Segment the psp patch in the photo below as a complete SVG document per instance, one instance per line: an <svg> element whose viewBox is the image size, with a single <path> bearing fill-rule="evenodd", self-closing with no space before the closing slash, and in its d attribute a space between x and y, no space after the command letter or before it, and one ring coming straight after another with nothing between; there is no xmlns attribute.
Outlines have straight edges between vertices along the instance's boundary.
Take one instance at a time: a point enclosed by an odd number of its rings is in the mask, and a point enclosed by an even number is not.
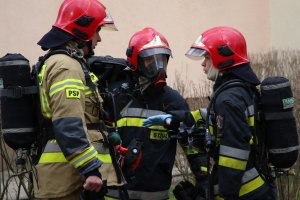
<svg viewBox="0 0 300 200"><path fill-rule="evenodd" d="M66 98L71 99L80 99L80 93L79 89L66 89Z"/></svg>

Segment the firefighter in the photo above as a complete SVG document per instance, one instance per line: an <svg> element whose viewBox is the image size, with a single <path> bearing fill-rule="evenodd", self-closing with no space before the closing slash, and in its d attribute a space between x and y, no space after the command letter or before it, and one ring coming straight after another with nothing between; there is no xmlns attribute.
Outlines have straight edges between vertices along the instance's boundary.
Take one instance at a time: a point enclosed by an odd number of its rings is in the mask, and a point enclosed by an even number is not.
<svg viewBox="0 0 300 200"><path fill-rule="evenodd" d="M94 82L96 82L95 77L87 70L86 61L93 54L93 50L101 38L98 31L107 27L115 29L114 23L105 6L97 0L65 0L60 7L56 21L51 30L42 37L38 44L44 50L49 50L42 60L44 61L40 67L38 76L39 80L41 112L43 116L43 125L46 130L46 135L48 139L42 154L36 167L37 175L37 180L34 186L34 191L36 199L85 199L89 198L98 199L102 199L105 192L105 182L108 184L117 184L114 170L105 165L111 165L111 158L107 149L103 148L103 138L99 131L101 112L101 98L98 94Z"/></svg>
<svg viewBox="0 0 300 200"><path fill-rule="evenodd" d="M141 125L143 120L150 116L158 114L164 114L169 111L178 109L188 111L188 105L180 94L167 85L166 81L167 75L166 73L168 61L171 55L171 50L167 40L163 35L152 28L148 27L139 31L132 36L126 53L127 59L132 65L131 71L134 81L134 89L129 102L120 113L117 122L118 133L121 135L122 146L128 149L126 154L123 168L123 172L127 181L127 188L130 199L168 199L169 195L169 189L171 185L172 175L172 170L175 158L177 142L177 139L170 139L167 128L160 126L156 126L145 128ZM114 190L108 190L109 195L116 197Z"/></svg>
<svg viewBox="0 0 300 200"><path fill-rule="evenodd" d="M208 79L214 81L212 98L208 108L206 121L208 129L213 140L213 144L210 149L210 156L214 161L212 165L209 169L211 170L209 182L209 199L223 199L228 200L235 199L252 200L277 199L276 190L272 182L267 181L263 174L260 171L259 163L256 163L256 153L255 148L256 140L254 132L254 115L255 101L253 97L255 92L255 88L260 82L251 67L247 52L246 42L244 36L236 29L229 27L214 27L204 32L200 35L186 54L189 57L195 59L204 58L202 65ZM146 125L155 125L168 123L172 124L172 120L176 121L174 115L162 115L147 119ZM230 84L233 80L245 83L248 87L230 87ZM186 123L188 123L188 118L187 116ZM220 89L226 87L228 89Z"/></svg>

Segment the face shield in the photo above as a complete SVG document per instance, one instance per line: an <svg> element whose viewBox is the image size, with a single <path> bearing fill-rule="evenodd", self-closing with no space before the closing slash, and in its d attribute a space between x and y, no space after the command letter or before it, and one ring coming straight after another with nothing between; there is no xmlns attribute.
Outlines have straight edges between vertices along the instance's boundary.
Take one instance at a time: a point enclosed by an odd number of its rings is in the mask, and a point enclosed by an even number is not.
<svg viewBox="0 0 300 200"><path fill-rule="evenodd" d="M186 53L185 55L189 58L195 60L200 60L204 58L202 57L208 54L208 52L206 50L197 48L191 47Z"/></svg>
<svg viewBox="0 0 300 200"><path fill-rule="evenodd" d="M139 69L145 77L150 78L150 79L155 77L160 73L158 72L162 71L166 72L169 56L171 55L171 51L169 49L163 48L155 48L153 49L148 49L140 52L139 54L138 63Z"/></svg>

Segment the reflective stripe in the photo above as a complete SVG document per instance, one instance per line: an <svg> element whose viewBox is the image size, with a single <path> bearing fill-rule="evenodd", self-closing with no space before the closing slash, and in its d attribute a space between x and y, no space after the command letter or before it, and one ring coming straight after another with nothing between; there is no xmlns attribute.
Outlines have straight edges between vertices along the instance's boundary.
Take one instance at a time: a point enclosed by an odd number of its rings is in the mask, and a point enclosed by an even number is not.
<svg viewBox="0 0 300 200"><path fill-rule="evenodd" d="M29 128L14 128L6 129L2 129L2 133L19 133L34 132L35 130L35 128L31 127L27 127Z"/></svg>
<svg viewBox="0 0 300 200"><path fill-rule="evenodd" d="M200 171L205 172L209 171L208 170L207 167L203 166L201 166L200 169Z"/></svg>
<svg viewBox="0 0 300 200"><path fill-rule="evenodd" d="M150 192L136 191L128 190L128 192L130 199L141 199L148 200L165 199L169 199L169 191L167 190L154 192ZM118 198L119 196L119 191L115 189L108 189L108 191L107 195L111 196L112 197Z"/></svg>
<svg viewBox="0 0 300 200"><path fill-rule="evenodd" d="M50 117L51 119L52 114L51 116L52 111L48 102L48 98L47 97L44 89L41 89L42 92L41 97L41 105L43 113L44 116L49 119Z"/></svg>
<svg viewBox="0 0 300 200"><path fill-rule="evenodd" d="M252 127L254 126L254 105L250 105L252 106L248 106L245 112L245 114L247 121L248 125Z"/></svg>
<svg viewBox="0 0 300 200"><path fill-rule="evenodd" d="M195 110L197 111L192 111L191 113L193 117L195 122L200 121L198 120L202 120L202 116L201 115L200 110Z"/></svg>
<svg viewBox="0 0 300 200"><path fill-rule="evenodd" d="M84 90L84 94L87 95L91 94L94 92L87 86L85 86Z"/></svg>
<svg viewBox="0 0 300 200"><path fill-rule="evenodd" d="M167 114L164 112L156 110L152 110L137 108L128 108L123 110L122 109L121 116L124 117L134 117L143 118L147 118L151 116L162 114Z"/></svg>
<svg viewBox="0 0 300 200"><path fill-rule="evenodd" d="M249 105L251 106L248 106L245 112L245 113L247 117L255 115L254 114L254 105Z"/></svg>
<svg viewBox="0 0 300 200"><path fill-rule="evenodd" d="M217 184L215 185L213 185L214 196L215 195L219 195L219 185Z"/></svg>
<svg viewBox="0 0 300 200"><path fill-rule="evenodd" d="M46 145L43 153L39 162L39 163L64 162L68 162L62 152L56 140L49 140ZM101 160L102 162L107 164L112 163L110 155L108 149L103 147L103 145L99 144L92 144L96 151L98 152L97 157L97 158Z"/></svg>
<svg viewBox="0 0 300 200"><path fill-rule="evenodd" d="M221 166L230 168L238 170L244 170L246 169L247 161L237 160L237 159L221 156L219 156L219 163L218 161L219 166Z"/></svg>
<svg viewBox="0 0 300 200"><path fill-rule="evenodd" d="M250 152L250 151L240 149L227 146L224 145L220 145L220 153L221 155L230 157L239 159L244 160L248 160L248 159Z"/></svg>
<svg viewBox="0 0 300 200"><path fill-rule="evenodd" d="M40 161L39 159L39 164L54 163L66 163L68 162L62 152L56 152L58 153L51 152L53 153L43 153L41 156ZM111 158L109 154L98 154L97 157L100 160L105 164L111 164L112 162Z"/></svg>
<svg viewBox="0 0 300 200"><path fill-rule="evenodd" d="M239 194L240 197L251 192L255 190L264 184L264 183L263 179L259 176L259 174L255 168L253 168L251 169L246 171L243 176L242 179L242 184ZM213 186L214 194L215 195L220 195L219 194L219 186L218 184ZM214 198L215 199L219 199L215 196ZM223 199L220 197L219 197L219 198Z"/></svg>
<svg viewBox="0 0 300 200"><path fill-rule="evenodd" d="M184 146L183 148L183 152L184 151L186 155L190 155L199 153L201 151L199 149L193 146L192 147L191 149L189 146Z"/></svg>
<svg viewBox="0 0 300 200"><path fill-rule="evenodd" d="M257 177L253 180L243 185L242 186L239 193L239 196L242 196L251 192L262 186L264 183L263 179L259 176Z"/></svg>
<svg viewBox="0 0 300 200"><path fill-rule="evenodd" d="M142 124L142 123L144 119L145 118L135 118L129 117L125 117L117 121L117 126L120 127L139 127L144 128ZM162 126L151 126L150 130L165 130L167 129Z"/></svg>
<svg viewBox="0 0 300 200"><path fill-rule="evenodd" d="M43 82L45 72L46 66L46 64L42 64L44 65L42 66L40 71L38 75L39 85L41 86Z"/></svg>
<svg viewBox="0 0 300 200"><path fill-rule="evenodd" d="M254 122L254 116L250 116L252 117L249 117L247 122L250 127L254 127L255 123L254 125L255 120Z"/></svg>
<svg viewBox="0 0 300 200"><path fill-rule="evenodd" d="M130 199L143 199L148 200L152 199L150 200L161 199L168 199L169 195L169 191L168 190L153 192L134 191L128 190L128 192Z"/></svg>
<svg viewBox="0 0 300 200"><path fill-rule="evenodd" d="M285 148L271 149L269 149L269 152L273 154L290 153L289 152L295 151L299 149L299 144L298 146L294 146Z"/></svg>
<svg viewBox="0 0 300 200"><path fill-rule="evenodd" d="M251 169L246 171L243 176L242 178L242 182L243 184L246 183L255 178L258 176L259 176L259 175L258 171L254 168Z"/></svg>
<svg viewBox="0 0 300 200"><path fill-rule="evenodd" d="M83 80L77 79L65 79L65 80L57 82L52 85L51 85L50 89L49 94L50 97L54 95L56 93L68 87L69 88L75 88L80 90L84 90L84 85L82 81Z"/></svg>
<svg viewBox="0 0 300 200"><path fill-rule="evenodd" d="M80 167L81 166L85 163L92 159L92 158L97 156L97 152L93 146L91 146L82 154L81 154L70 160L70 163L76 168Z"/></svg>
<svg viewBox="0 0 300 200"><path fill-rule="evenodd" d="M270 85L267 85L261 86L261 90L273 90L282 88L286 87L290 87L291 86L290 82L286 82L282 83Z"/></svg>
<svg viewBox="0 0 300 200"><path fill-rule="evenodd" d="M15 60L13 61L6 61L0 62L0 67L5 66L21 65L29 65L29 62L25 60Z"/></svg>

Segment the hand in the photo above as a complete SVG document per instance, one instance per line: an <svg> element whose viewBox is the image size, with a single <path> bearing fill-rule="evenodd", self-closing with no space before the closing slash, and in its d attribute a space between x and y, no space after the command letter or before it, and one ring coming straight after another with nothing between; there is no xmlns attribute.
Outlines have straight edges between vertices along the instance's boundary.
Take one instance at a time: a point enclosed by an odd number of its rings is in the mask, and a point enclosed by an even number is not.
<svg viewBox="0 0 300 200"><path fill-rule="evenodd" d="M100 177L96 176L91 176L87 177L83 186L85 190L91 191L98 192L101 190L103 183Z"/></svg>
<svg viewBox="0 0 300 200"><path fill-rule="evenodd" d="M172 120L172 115L168 114L163 114L161 115L157 115L149 117L143 121L143 126L145 127L149 127L155 125L170 125L170 124Z"/></svg>

